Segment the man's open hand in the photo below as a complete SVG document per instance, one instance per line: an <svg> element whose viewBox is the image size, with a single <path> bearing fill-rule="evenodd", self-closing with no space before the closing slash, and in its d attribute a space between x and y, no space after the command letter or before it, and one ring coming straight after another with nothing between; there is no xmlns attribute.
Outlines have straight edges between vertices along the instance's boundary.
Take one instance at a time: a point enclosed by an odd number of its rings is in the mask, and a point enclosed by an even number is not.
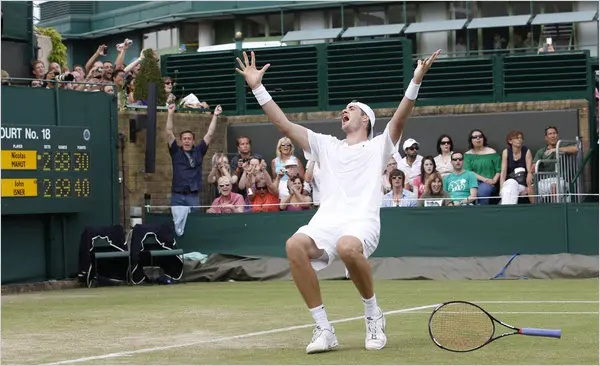
<svg viewBox="0 0 600 366"><path fill-rule="evenodd" d="M424 76L430 68L437 57L440 53L442 49L438 49L437 51L433 53L430 57L426 58L423 60L418 60L416 68L414 72L413 79L414 83L419 84L422 82Z"/></svg>
<svg viewBox="0 0 600 366"><path fill-rule="evenodd" d="M251 89L255 89L259 87L262 82L262 78L266 71L270 66L270 64L265 64L259 71L256 67L255 60L255 55L253 51L251 51L251 57L250 62L246 52L243 53L244 62L241 61L239 57L236 59L241 68L236 68L237 72L244 76L246 82Z"/></svg>

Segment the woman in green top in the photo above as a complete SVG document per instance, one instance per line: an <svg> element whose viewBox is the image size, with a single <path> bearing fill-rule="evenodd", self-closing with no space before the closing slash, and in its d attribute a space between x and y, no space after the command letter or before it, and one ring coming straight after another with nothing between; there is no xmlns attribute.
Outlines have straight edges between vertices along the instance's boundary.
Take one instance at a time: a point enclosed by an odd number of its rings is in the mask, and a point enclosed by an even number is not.
<svg viewBox="0 0 600 366"><path fill-rule="evenodd" d="M487 138L481 130L474 129L469 133L469 146L470 150L465 153L464 158L464 169L472 171L476 176L478 183L477 195L479 204L485 205L489 204L489 197L495 195L497 191L496 185L500 177L501 167L501 159L499 154L492 148L487 145Z"/></svg>

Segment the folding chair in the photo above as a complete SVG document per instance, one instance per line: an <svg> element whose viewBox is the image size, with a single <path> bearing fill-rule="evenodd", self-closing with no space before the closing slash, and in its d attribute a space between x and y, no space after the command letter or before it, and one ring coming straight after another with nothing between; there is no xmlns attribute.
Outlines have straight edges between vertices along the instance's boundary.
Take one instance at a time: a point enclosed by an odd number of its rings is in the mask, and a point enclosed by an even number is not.
<svg viewBox="0 0 600 366"><path fill-rule="evenodd" d="M182 271L179 280L183 279L183 255L184 253L182 249L174 249L167 246L160 242L157 238L156 234L152 232L147 232L142 240L143 251L147 251L149 255L150 259L150 266L154 268L154 263L156 258L165 257L178 257L182 262Z"/></svg>
<svg viewBox="0 0 600 366"><path fill-rule="evenodd" d="M125 271L125 282L130 284L131 271L129 247L127 241L125 244L125 250L123 247L113 244L107 236L97 236L92 238L92 245L89 252L92 252L94 264L94 273L92 277L92 271L89 271L87 277L87 287L95 287L99 279L99 262L109 262L115 259L121 259L125 258L127 261L127 265ZM120 269L116 270L113 267L114 274L119 274Z"/></svg>

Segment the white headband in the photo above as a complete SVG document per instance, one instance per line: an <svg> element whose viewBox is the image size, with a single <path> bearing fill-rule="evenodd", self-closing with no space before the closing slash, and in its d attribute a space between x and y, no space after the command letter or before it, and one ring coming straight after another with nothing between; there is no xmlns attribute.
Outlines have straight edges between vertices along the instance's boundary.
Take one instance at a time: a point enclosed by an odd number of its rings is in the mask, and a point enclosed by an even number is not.
<svg viewBox="0 0 600 366"><path fill-rule="evenodd" d="M374 131L375 117L375 115L372 109L367 105L363 103L359 102L352 102L347 105L352 105L357 107L361 109L361 111L365 113L368 117L371 125L371 131L368 137L368 139L372 139Z"/></svg>

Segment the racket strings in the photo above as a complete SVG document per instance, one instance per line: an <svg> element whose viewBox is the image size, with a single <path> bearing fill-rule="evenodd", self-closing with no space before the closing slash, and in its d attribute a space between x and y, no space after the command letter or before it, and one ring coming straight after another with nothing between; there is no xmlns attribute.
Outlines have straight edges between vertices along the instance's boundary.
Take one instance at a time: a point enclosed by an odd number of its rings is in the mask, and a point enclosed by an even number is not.
<svg viewBox="0 0 600 366"><path fill-rule="evenodd" d="M493 335L494 331L494 326L492 321L482 310L475 306L465 303L450 303L438 309L432 316L430 322L430 329L433 339L441 346L447 349L458 351L468 351L479 347L486 343Z"/></svg>

